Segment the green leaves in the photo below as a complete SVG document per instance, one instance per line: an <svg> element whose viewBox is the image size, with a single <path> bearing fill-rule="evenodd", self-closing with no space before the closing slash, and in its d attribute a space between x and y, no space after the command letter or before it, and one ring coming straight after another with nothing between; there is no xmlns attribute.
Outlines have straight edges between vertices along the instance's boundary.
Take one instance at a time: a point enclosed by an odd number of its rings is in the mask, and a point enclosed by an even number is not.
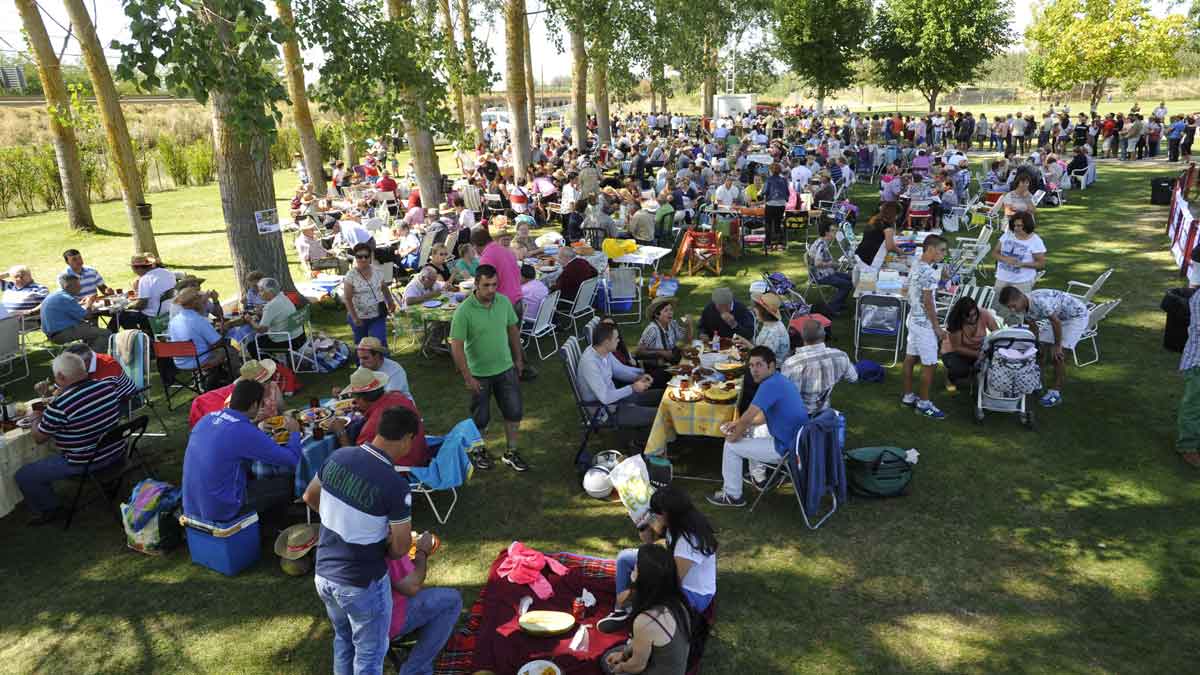
<svg viewBox="0 0 1200 675"><path fill-rule="evenodd" d="M871 12L870 0L775 0L775 35L781 54L794 74L821 99L830 92L850 86L855 78L854 54L859 51L869 25Z"/></svg>

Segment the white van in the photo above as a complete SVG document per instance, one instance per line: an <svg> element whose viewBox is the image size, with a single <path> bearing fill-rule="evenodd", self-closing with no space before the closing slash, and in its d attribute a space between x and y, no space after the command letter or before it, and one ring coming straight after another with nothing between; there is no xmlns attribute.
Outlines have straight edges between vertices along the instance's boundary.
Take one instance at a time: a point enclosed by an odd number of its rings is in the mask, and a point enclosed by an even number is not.
<svg viewBox="0 0 1200 675"><path fill-rule="evenodd" d="M503 129L512 132L512 121L509 112L505 110L488 110L481 113L482 121L485 127L495 121L497 129Z"/></svg>

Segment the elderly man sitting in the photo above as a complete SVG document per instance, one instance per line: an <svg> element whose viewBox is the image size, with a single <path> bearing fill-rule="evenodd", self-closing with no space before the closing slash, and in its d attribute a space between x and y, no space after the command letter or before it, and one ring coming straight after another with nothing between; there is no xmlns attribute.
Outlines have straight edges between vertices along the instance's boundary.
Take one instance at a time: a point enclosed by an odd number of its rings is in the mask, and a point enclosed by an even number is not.
<svg viewBox="0 0 1200 675"><path fill-rule="evenodd" d="M346 267L345 263L326 249L320 238L317 237L317 227L310 219L303 222L300 227L300 232L295 241L295 247L301 264L307 266L309 270L321 270L330 269L335 270L339 273L344 273Z"/></svg>
<svg viewBox="0 0 1200 675"><path fill-rule="evenodd" d="M244 513L264 510L287 504L293 495L294 478L290 476L262 478L247 482L247 463L256 461L275 466L296 467L301 457L299 425L292 416L284 416L289 441L282 446L253 423L264 400L264 385L254 380L239 380L234 386L226 409L207 414L197 423L190 433L184 459L182 488L185 514L212 522L229 521Z"/></svg>
<svg viewBox="0 0 1200 675"><path fill-rule="evenodd" d="M622 364L613 355L621 338L616 326L600 322L594 329L592 343L583 353L578 364L578 377L581 394L587 404L601 404L615 409L613 422L620 428L647 428L653 423L663 391L650 389L654 379L640 369ZM601 422L610 414L605 409L599 412ZM628 384L619 388L614 385L614 381Z"/></svg>
<svg viewBox="0 0 1200 675"><path fill-rule="evenodd" d="M245 316L246 323L255 330L257 337L247 345L247 350L256 360L262 351L297 351L308 341L303 329L299 326L293 328L289 326L297 310L288 297L282 294L279 282L275 278L265 277L259 281L257 286L259 294L266 302L262 309L261 318L256 321L251 314Z"/></svg>
<svg viewBox="0 0 1200 675"><path fill-rule="evenodd" d="M792 356L783 363L781 373L794 383L799 390L809 416L813 416L830 407L832 390L838 381L857 382L858 376L856 369L844 351L824 345L825 334L824 329L818 321L809 319L802 324L801 333L804 345L796 350Z"/></svg>
<svg viewBox="0 0 1200 675"><path fill-rule="evenodd" d="M732 291L725 287L719 287L712 292L711 301L703 309L699 320L700 333L707 341L715 336L730 338L734 335L740 335L748 340L752 340L754 335L754 317L744 305L734 299Z"/></svg>
<svg viewBox="0 0 1200 675"><path fill-rule="evenodd" d="M355 408L363 417L347 425L343 420L334 420L330 429L336 436L339 446L343 447L370 442L376 436L384 412L390 408L403 407L420 417L420 413L412 399L406 394L385 389L390 378L384 373L360 367L351 376L349 385L341 395L351 395ZM426 444L424 427L421 422L409 453L405 455L406 466L427 466L432 456Z"/></svg>
<svg viewBox="0 0 1200 675"><path fill-rule="evenodd" d="M0 283L3 291L0 301L9 313L22 314L35 314L38 308L49 293L48 289L42 285L34 282L29 268L24 265L16 265L11 267L5 276L9 279Z"/></svg>
<svg viewBox="0 0 1200 675"><path fill-rule="evenodd" d="M136 392L134 384L125 376L95 380L89 380L87 364L76 354L64 353L53 359L51 366L59 393L42 412L34 412L33 439L40 444L52 440L60 453L27 465L17 471L15 478L33 515L28 524L41 525L52 522L58 515L59 503L53 489L53 482L81 474L90 462L92 470L98 470L120 460L125 446L123 439L100 447L99 442L105 433L119 423L125 400Z"/></svg>
<svg viewBox="0 0 1200 675"><path fill-rule="evenodd" d="M440 280L436 268L430 265L425 265L409 282L404 291L404 301L407 306L419 305L424 302L438 298L443 293L444 285Z"/></svg>
<svg viewBox="0 0 1200 675"><path fill-rule="evenodd" d="M176 357L174 361L176 368L183 370L192 370L198 367L205 370L218 367L225 363L230 357L226 348L225 338L215 329L209 319L200 313L204 308L207 300L201 292L194 288L187 288L178 295L175 302L181 307L181 311L171 319L168 325L168 337L172 342L191 341L195 348L197 357Z"/></svg>
<svg viewBox="0 0 1200 675"><path fill-rule="evenodd" d="M78 299L80 288L80 277L64 271L58 277L59 290L46 296L41 309L41 328L53 344L61 345L78 340L86 341L94 351L107 354L110 332L89 323L88 319L95 314L91 311L96 295L88 296L81 307Z"/></svg>
<svg viewBox="0 0 1200 675"><path fill-rule="evenodd" d="M586 260L578 256L573 249L568 246L559 247L557 257L563 269L551 290L557 289L561 292L560 301L574 301L579 289L583 282L598 275L596 269Z"/></svg>

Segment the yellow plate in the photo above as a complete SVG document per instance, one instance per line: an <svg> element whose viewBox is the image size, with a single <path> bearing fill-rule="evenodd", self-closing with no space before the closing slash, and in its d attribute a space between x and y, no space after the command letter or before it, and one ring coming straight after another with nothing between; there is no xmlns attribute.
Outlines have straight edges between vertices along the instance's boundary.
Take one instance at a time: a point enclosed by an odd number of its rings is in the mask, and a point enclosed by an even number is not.
<svg viewBox="0 0 1200 675"><path fill-rule="evenodd" d="M350 399L342 399L344 400L339 400L333 403L332 408L335 414L340 415L346 415L353 411L353 401Z"/></svg>
<svg viewBox="0 0 1200 675"><path fill-rule="evenodd" d="M570 613L557 611L535 610L522 615L519 620L519 626L526 633L537 636L549 636L565 634L575 627L575 619Z"/></svg>

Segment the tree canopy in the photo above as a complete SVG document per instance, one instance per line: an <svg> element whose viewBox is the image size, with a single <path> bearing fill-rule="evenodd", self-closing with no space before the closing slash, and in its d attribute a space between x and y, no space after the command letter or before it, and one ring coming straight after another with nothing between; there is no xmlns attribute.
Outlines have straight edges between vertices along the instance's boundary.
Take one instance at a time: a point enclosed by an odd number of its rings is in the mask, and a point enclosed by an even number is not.
<svg viewBox="0 0 1200 675"><path fill-rule="evenodd" d="M1012 14L1008 0L887 0L878 8L869 43L869 52L874 62L873 80L887 91L917 89L934 111L939 95L979 77L988 61L1013 43L1015 37L1008 24Z"/></svg>
<svg viewBox="0 0 1200 675"><path fill-rule="evenodd" d="M1118 80L1135 86L1153 71L1167 77L1176 74L1179 68L1177 53L1185 44L1185 19L1176 15L1158 18L1151 15L1148 0L1054 0L1038 13L1026 34L1034 64L1028 72L1031 82L1040 89L1063 90L1082 85L1089 87L1092 111L1096 109L1111 81Z"/></svg>
<svg viewBox="0 0 1200 675"><path fill-rule="evenodd" d="M852 85L855 74L853 56L860 48L869 25L871 10L870 0L775 0L776 23L774 30L781 55L792 71L817 97L819 106L823 107L823 100L828 94Z"/></svg>

